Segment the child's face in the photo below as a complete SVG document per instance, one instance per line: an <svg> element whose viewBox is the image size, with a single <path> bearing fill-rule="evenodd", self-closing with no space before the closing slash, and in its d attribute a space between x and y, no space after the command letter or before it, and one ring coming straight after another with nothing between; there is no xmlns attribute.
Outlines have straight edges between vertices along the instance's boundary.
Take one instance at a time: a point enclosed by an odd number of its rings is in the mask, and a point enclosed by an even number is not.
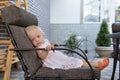
<svg viewBox="0 0 120 80"><path fill-rule="evenodd" d="M30 35L28 35L32 42L35 47L37 47L44 43L44 35L39 29L35 29L33 30L28 34Z"/></svg>

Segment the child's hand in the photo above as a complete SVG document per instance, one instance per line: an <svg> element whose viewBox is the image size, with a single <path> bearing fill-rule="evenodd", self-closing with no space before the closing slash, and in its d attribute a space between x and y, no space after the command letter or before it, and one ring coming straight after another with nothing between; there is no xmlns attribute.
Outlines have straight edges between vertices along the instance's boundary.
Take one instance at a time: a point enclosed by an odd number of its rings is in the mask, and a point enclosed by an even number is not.
<svg viewBox="0 0 120 80"><path fill-rule="evenodd" d="M46 45L46 50L49 50L54 49L54 45L48 45L47 47Z"/></svg>
<svg viewBox="0 0 120 80"><path fill-rule="evenodd" d="M55 42L51 44L54 45L52 46L59 45L59 43L57 42Z"/></svg>
<svg viewBox="0 0 120 80"><path fill-rule="evenodd" d="M56 45L60 45L59 44L58 42L55 42L50 45L46 46L46 50L48 50L54 49L55 44ZM54 51L55 50L53 50L53 51Z"/></svg>

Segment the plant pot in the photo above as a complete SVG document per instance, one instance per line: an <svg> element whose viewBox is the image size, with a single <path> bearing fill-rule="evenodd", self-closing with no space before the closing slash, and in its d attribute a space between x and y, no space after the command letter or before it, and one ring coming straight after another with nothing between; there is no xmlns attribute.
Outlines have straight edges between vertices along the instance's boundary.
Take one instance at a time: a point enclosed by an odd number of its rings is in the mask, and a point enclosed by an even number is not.
<svg viewBox="0 0 120 80"><path fill-rule="evenodd" d="M113 49L113 47L102 47L100 46L95 48L96 52L99 56L100 57L112 57Z"/></svg>

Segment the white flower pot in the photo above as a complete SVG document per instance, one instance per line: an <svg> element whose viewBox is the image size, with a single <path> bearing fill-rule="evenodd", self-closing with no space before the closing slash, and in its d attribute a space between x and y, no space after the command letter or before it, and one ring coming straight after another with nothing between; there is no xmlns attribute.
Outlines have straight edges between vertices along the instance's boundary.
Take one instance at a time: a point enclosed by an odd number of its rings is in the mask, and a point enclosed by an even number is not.
<svg viewBox="0 0 120 80"><path fill-rule="evenodd" d="M103 47L99 46L95 48L96 52L97 54L98 52L99 57L111 57L113 52L113 47Z"/></svg>

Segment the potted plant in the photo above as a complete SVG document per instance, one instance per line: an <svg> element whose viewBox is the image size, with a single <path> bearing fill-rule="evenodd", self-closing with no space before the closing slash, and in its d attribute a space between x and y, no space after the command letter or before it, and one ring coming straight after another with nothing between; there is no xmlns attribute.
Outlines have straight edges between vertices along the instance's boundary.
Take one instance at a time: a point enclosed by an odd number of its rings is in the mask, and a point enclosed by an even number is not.
<svg viewBox="0 0 120 80"><path fill-rule="evenodd" d="M77 35L76 34L72 34L67 38L69 39L65 40L65 44L68 46L66 47L72 50L75 50L75 47L72 46L74 46L78 47L79 45L79 43L77 39Z"/></svg>
<svg viewBox="0 0 120 80"><path fill-rule="evenodd" d="M77 39L77 35L76 34L71 34L67 39L67 40L65 40L65 43L67 45L66 48L70 49L70 50L75 50L76 48L75 47L79 47L79 43ZM72 52L69 51L65 51L66 54L70 56L74 56L74 54L71 54ZM76 46L74 47L74 46Z"/></svg>
<svg viewBox="0 0 120 80"><path fill-rule="evenodd" d="M100 57L111 57L112 51L113 53L113 48L111 46L111 39L106 37L106 34L109 34L108 24L107 24L106 20L103 20L101 25L100 28L99 32L96 39L96 43L97 47L95 49L99 56Z"/></svg>

